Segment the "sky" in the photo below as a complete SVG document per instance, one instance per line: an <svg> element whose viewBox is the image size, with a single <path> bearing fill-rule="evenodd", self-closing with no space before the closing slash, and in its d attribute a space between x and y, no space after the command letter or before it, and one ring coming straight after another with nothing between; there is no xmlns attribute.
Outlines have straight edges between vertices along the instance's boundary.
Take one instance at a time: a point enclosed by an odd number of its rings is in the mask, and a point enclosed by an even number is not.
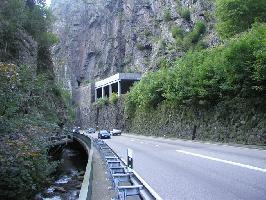
<svg viewBox="0 0 266 200"><path fill-rule="evenodd" d="M51 2L51 0L46 0L47 5L50 6Z"/></svg>

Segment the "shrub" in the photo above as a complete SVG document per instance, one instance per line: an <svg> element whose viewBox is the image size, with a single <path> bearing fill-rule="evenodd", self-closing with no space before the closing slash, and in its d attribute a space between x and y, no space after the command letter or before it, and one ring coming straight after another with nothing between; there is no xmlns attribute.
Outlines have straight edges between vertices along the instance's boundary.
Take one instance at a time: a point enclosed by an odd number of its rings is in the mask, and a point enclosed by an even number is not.
<svg viewBox="0 0 266 200"><path fill-rule="evenodd" d="M55 171L57 163L53 162L49 162L48 158L47 151L43 144L46 141L39 141L35 139L33 141L33 135L28 136L19 138L22 140L15 140L4 138L5 142L0 148L0 155L10 156L8 158L2 157L1 158L3 162L5 158L5 162L1 163L0 169L1 184L0 195L1 199L6 199L15 200L19 195L19 199L24 200L31 199L38 191L42 190L45 184L47 184L47 178L51 173Z"/></svg>
<svg viewBox="0 0 266 200"><path fill-rule="evenodd" d="M172 30L172 34L175 39L177 44L182 47L183 50L186 51L190 49L197 48L203 48L206 46L201 44L198 45L199 42L206 30L205 24L203 22L199 21L197 22L196 22L194 27L192 31L188 33L185 34L181 28L177 27L173 27Z"/></svg>
<svg viewBox="0 0 266 200"><path fill-rule="evenodd" d="M170 67L169 61L164 57L159 57L157 61L157 66L158 64L159 68L165 69Z"/></svg>
<svg viewBox="0 0 266 200"><path fill-rule="evenodd" d="M109 99L110 103L113 104L117 103L118 99L118 95L116 93L112 93Z"/></svg>
<svg viewBox="0 0 266 200"><path fill-rule="evenodd" d="M167 8L164 12L164 13L163 17L165 21L171 21L172 19L171 11L168 9Z"/></svg>
<svg viewBox="0 0 266 200"><path fill-rule="evenodd" d="M143 110L155 108L164 101L170 105L180 105L186 103L194 103L202 100L206 100L213 103L225 98L238 96L246 98L252 96L258 96L263 95L266 91L266 24L255 24L252 29L248 32L230 40L224 45L213 48L197 51L190 51L182 58L177 60L172 68L163 68L156 72L150 73L146 76L137 84L133 87L127 98L127 106L131 112L137 109ZM204 29L199 24L197 31L201 34Z"/></svg>
<svg viewBox="0 0 266 200"><path fill-rule="evenodd" d="M182 8L180 12L181 17L188 21L190 21L190 12L189 8Z"/></svg>
<svg viewBox="0 0 266 200"><path fill-rule="evenodd" d="M220 35L224 38L228 38L238 33L245 31L250 28L255 21L260 22L266 22L266 0L244 0L246 1L240 0L216 0L216 9L217 25L217 29Z"/></svg>
<svg viewBox="0 0 266 200"><path fill-rule="evenodd" d="M144 110L152 108L156 108L157 105L165 99L165 98L163 93L165 85L167 88L167 81L168 69L163 68L157 72L153 73L152 72L148 74L138 83L134 85L132 90L131 91L127 96L127 104L126 106L128 111L133 112L137 108Z"/></svg>
<svg viewBox="0 0 266 200"><path fill-rule="evenodd" d="M205 24L203 22L199 21L200 22L196 22L196 23L193 30L188 36L193 44L196 44L199 40L201 36L205 33L206 29Z"/></svg>
<svg viewBox="0 0 266 200"><path fill-rule="evenodd" d="M108 98L104 97L105 98L101 98L96 101L96 105L99 107L104 107L102 106L108 105L108 101L109 103Z"/></svg>
<svg viewBox="0 0 266 200"><path fill-rule="evenodd" d="M152 35L152 31L148 30L150 29L145 29L143 32L144 36L148 37Z"/></svg>
<svg viewBox="0 0 266 200"><path fill-rule="evenodd" d="M183 38L184 36L184 32L180 27L176 26L172 27L172 29L171 31L173 38L178 39L179 38Z"/></svg>
<svg viewBox="0 0 266 200"><path fill-rule="evenodd" d="M144 45L141 43L137 43L136 47L137 47L138 50L143 51L145 50L145 45Z"/></svg>
<svg viewBox="0 0 266 200"><path fill-rule="evenodd" d="M54 86L52 81L48 79L46 75L39 73L36 77L32 76L34 70L24 65L18 66L12 64L0 63L0 105L0 113L1 117L0 124L0 131L1 135L0 148L1 161L0 172L0 199L17 199L17 195L22 199L31 199L33 194L42 189L47 177L54 169L55 165L49 163L48 159L46 142L44 141L45 135L52 132L59 122L66 122L58 116L58 107L63 105L60 90ZM60 112L64 112L62 107L60 107Z"/></svg>

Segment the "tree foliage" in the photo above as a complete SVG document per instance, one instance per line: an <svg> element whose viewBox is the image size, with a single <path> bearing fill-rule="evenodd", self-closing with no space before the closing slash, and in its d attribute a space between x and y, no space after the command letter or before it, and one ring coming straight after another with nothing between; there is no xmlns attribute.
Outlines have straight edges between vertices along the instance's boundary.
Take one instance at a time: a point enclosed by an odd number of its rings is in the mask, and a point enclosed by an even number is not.
<svg viewBox="0 0 266 200"><path fill-rule="evenodd" d="M112 93L110 97L109 98L109 102L112 104L116 104L118 100L118 95L116 93Z"/></svg>
<svg viewBox="0 0 266 200"><path fill-rule="evenodd" d="M59 40L53 33L49 32L49 30L54 19L49 9L45 5L45 1L40 0L40 1L11 0L4 2L0 11L0 28L1 26L0 35L0 48L4 50L6 54L10 57L16 57L18 52L18 48L19 34L21 31L25 31L35 39L38 43L39 48L49 48Z"/></svg>
<svg viewBox="0 0 266 200"><path fill-rule="evenodd" d="M250 28L254 22L266 22L266 0L216 0L216 9L217 25L217 29L220 34L223 38L228 38L238 33L245 31Z"/></svg>
<svg viewBox="0 0 266 200"><path fill-rule="evenodd" d="M45 183L48 175L55 169L55 164L48 162L47 149L45 138L52 132L61 132L59 125L66 122L65 118L59 114L60 110L68 105L63 99L64 94L54 85L53 80L49 79L46 74L36 74L33 69L26 66L19 66L12 64L0 63L0 139L0 199L16 199L18 195L22 199L31 199L32 195L40 190Z"/></svg>
<svg viewBox="0 0 266 200"><path fill-rule="evenodd" d="M201 21L197 21L194 26L191 32L186 33L186 32L179 27L177 26L173 26L171 30L172 35L174 39L175 39L178 46L180 46L183 51L188 51L189 49L193 49L198 48L198 46L202 44L202 42L201 40L204 35L205 31L206 33L206 28L205 24Z"/></svg>
<svg viewBox="0 0 266 200"><path fill-rule="evenodd" d="M45 5L45 0L9 0L1 2L0 15L0 122L0 199L32 199L33 195L40 191L47 182L48 175L55 170L56 163L50 162L48 158L46 138L52 134L65 132L62 128L63 124L66 124L73 113L72 110L66 111L69 106L69 95L59 87L55 85L53 77L48 69L52 67L48 62L50 58L49 48L57 41L57 37L49 31L53 18L50 12ZM37 66L26 66L19 60L20 46L25 46L24 37L38 45ZM31 53L35 54L32 49L28 49Z"/></svg>
<svg viewBox="0 0 266 200"><path fill-rule="evenodd" d="M140 82L133 87L127 98L127 111L132 112L137 109L148 109L155 108L163 101L170 105L178 105L197 102L204 100L211 102L216 102L224 98L239 96L246 98L252 96L262 96L266 91L266 56L265 52L266 48L266 24L255 24L250 31L233 38L223 45L214 48L197 51L189 51L184 57L177 60L171 68L162 69L156 72L147 74Z"/></svg>

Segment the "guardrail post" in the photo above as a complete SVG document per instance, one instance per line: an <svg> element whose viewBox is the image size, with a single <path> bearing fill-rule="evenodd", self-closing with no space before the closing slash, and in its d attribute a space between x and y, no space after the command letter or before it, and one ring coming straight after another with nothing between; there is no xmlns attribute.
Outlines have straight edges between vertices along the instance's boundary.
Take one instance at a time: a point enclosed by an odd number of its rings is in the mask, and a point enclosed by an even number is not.
<svg viewBox="0 0 266 200"><path fill-rule="evenodd" d="M133 169L133 150L129 148L127 150L127 162L128 168Z"/></svg>

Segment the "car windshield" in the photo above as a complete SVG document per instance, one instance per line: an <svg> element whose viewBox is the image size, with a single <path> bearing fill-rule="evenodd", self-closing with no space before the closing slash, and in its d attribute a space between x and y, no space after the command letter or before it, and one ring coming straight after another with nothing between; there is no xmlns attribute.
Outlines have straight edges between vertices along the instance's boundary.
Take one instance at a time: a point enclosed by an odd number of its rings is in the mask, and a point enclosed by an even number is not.
<svg viewBox="0 0 266 200"><path fill-rule="evenodd" d="M101 134L107 134L109 133L105 130L100 131Z"/></svg>

